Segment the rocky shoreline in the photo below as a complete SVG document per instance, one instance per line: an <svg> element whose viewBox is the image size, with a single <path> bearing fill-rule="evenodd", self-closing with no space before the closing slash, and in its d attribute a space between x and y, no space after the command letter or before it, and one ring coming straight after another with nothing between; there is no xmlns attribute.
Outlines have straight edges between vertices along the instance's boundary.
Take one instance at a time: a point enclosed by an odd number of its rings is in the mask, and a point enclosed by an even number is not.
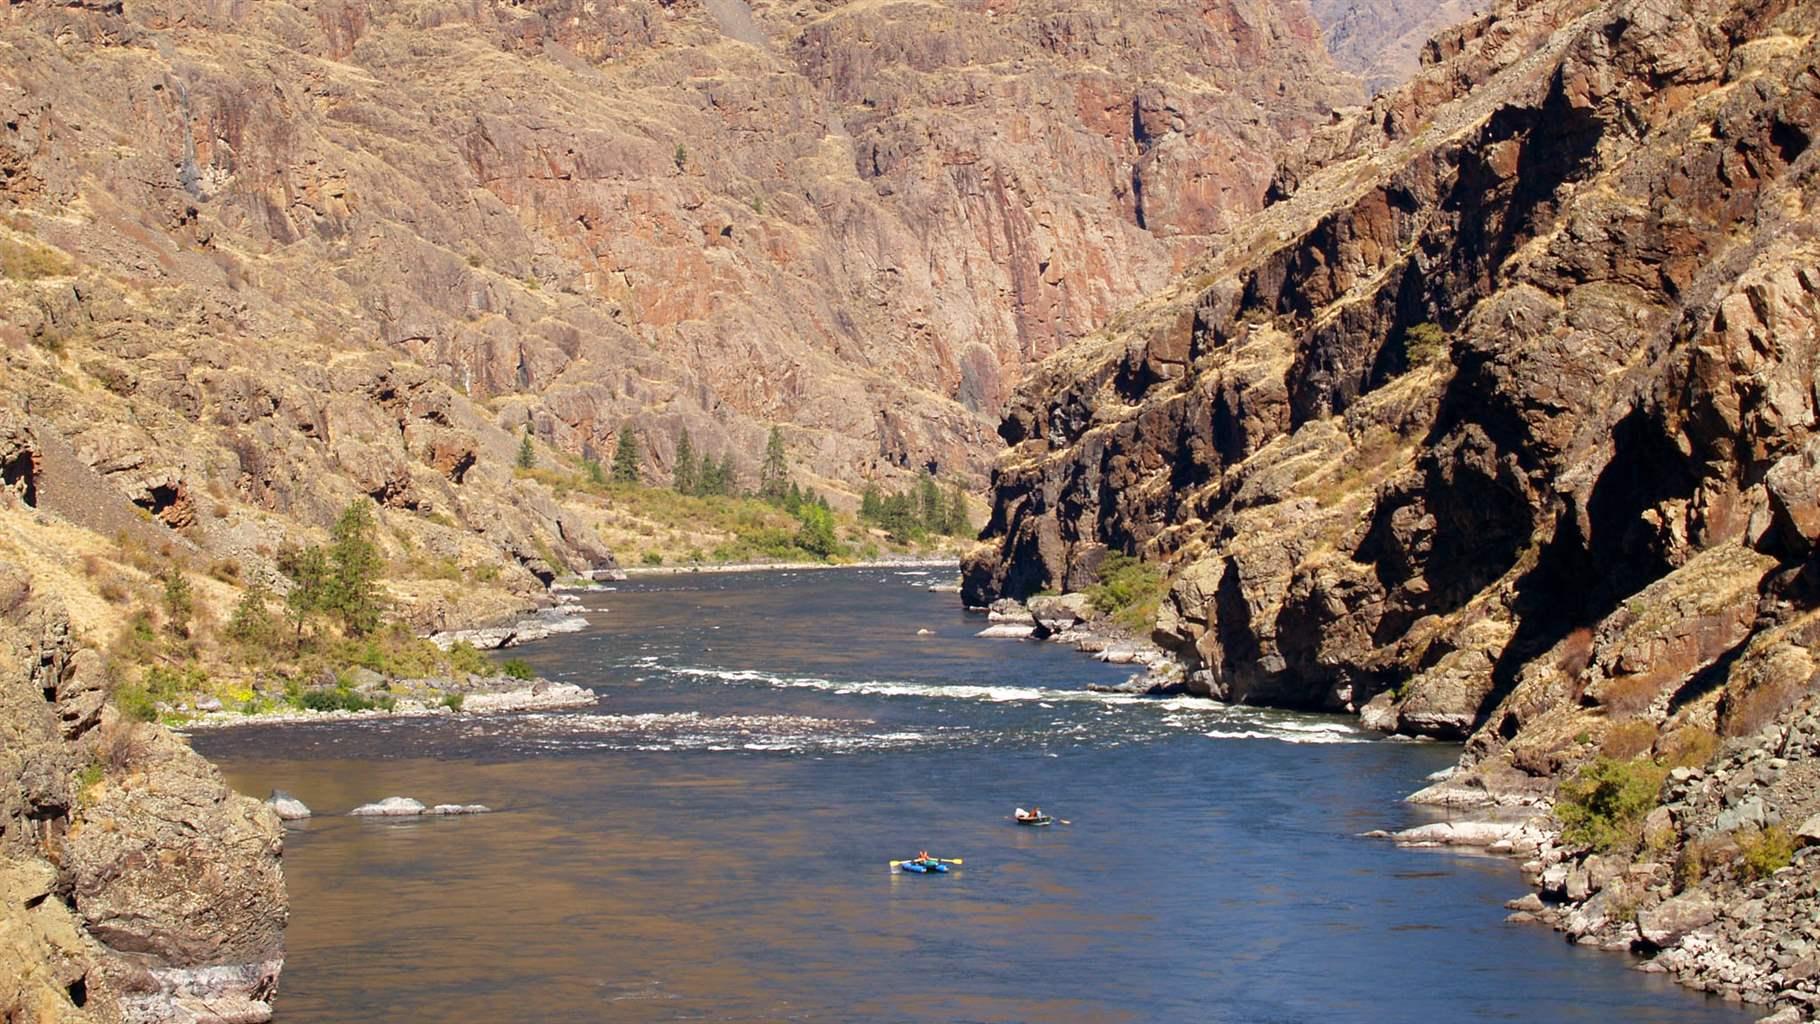
<svg viewBox="0 0 1820 1024"><path fill-rule="evenodd" d="M439 685L423 687L423 696L399 698L393 706L351 710L317 711L293 708L246 713L223 710L208 711L178 726L180 732L261 725L500 714L592 707L600 701L599 695L581 686L540 679L528 682L504 676L487 679L476 677L464 683L447 680L427 681ZM449 702L450 697L459 697L459 707ZM402 685L426 681L401 681Z"/></svg>
<svg viewBox="0 0 1820 1024"><path fill-rule="evenodd" d="M1637 848L1597 850L1569 841L1555 812L1553 780L1484 771L1482 765L1450 770L1408 798L1411 803L1470 814L1469 818L1429 823L1395 832L1367 833L1408 846L1469 848L1516 859L1533 892L1506 903L1512 922L1548 924L1575 944L1641 957L1636 969L1672 976L1679 983L1724 999L1770 1008L1774 1024L1814 1021L1820 1010L1820 704L1820 697L1798 706L1753 736L1729 741L1708 766L1667 769L1656 803L1642 821Z"/></svg>
<svg viewBox="0 0 1820 1024"><path fill-rule="evenodd" d="M967 610L986 615L989 625L974 635L986 639L1025 639L1066 644L1105 663L1141 666L1143 671L1120 685L1089 687L1101 691L1166 696L1190 694L1189 683L1176 658L1158 645L1133 637L1098 613L1084 593L1032 597L1027 603L1003 598L986 607L971 607Z"/></svg>
<svg viewBox="0 0 1820 1024"><path fill-rule="evenodd" d="M463 642L481 651L497 650L568 633L580 632L588 626L589 620L579 598L574 593L556 593L554 604L505 624L464 629L446 630L430 634L427 639L445 651Z"/></svg>

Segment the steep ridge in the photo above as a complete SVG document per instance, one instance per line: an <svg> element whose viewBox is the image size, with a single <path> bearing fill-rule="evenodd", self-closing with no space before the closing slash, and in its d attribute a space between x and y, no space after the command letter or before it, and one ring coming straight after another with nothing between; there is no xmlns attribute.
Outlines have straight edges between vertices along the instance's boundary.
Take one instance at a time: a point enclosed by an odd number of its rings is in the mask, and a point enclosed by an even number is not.
<svg viewBox="0 0 1820 1024"><path fill-rule="evenodd" d="M1109 547L1167 560L1177 577L1158 632L1196 665L1201 688L1238 699L1316 707L1356 707L1399 681L1412 730L1457 735L1487 720L1528 663L1574 629L1600 625L1630 597L1698 571L1756 582L1806 558L1796 488L1813 409L1802 379L1811 346L1808 138L1813 110L1803 4L1676 4L1515 3L1436 42L1459 54L1316 141L1336 154L1325 164L1279 177L1290 197L1229 235L1200 278L1133 311L1111 331L1043 365L1000 429L1012 448L999 467L991 545L970 562L969 601L1082 583ZM1686 657L1709 661L1751 628L1750 612Z"/></svg>
<svg viewBox="0 0 1820 1024"><path fill-rule="evenodd" d="M243 379L300 385L313 403L376 387L396 363L472 402L477 418L575 453L607 453L623 424L636 423L663 471L681 427L701 446L755 461L771 421L795 425L790 443L807 468L836 481L923 469L977 476L990 450L990 423L1022 369L1172 277L1213 231L1262 203L1277 151L1359 93L1326 59L1304 4L1233 0L1123 10L1085 2L1023 4L646 2L219 4L166 0L154 4L12 4L0 18L5 204L14 241L46 243L70 258L73 283L14 336L6 391L26 395L82 448L91 417L60 414L57 384L107 386L107 359L130 363L144 397L118 391L136 416L166 395L210 428L140 446L135 456L181 478L185 452L226 456L219 405L273 403ZM34 361L20 343L49 333L68 355ZM331 463L397 464L341 452Z"/></svg>
<svg viewBox="0 0 1820 1024"><path fill-rule="evenodd" d="M1788 860L1768 838L1816 811L1795 780L1811 769L1801 702L1813 689L1820 495L1813 373L1820 313L1814 134L1820 127L1820 8L1786 0L1525 0L1437 36L1417 79L1317 137L1279 171L1270 208L1223 235L1196 275L1115 319L1109 329L1045 362L1011 404L986 543L966 561L968 603L1091 585L1109 551L1144 556L1169 573L1153 636L1181 659L1190 691L1246 703L1352 711L1385 731L1468 740L1462 773L1423 798L1453 804L1550 804L1562 779L1627 779L1649 824L1616 813L1619 838L1527 839L1544 893L1567 904L1551 918L1584 941L1680 953L1663 963L1702 987L1811 1010L1802 912L1754 921L1765 901L1813 894L1756 879ZM1683 888L1723 909L1711 928L1638 929ZM1677 766L1674 786L1654 791L1652 765Z"/></svg>

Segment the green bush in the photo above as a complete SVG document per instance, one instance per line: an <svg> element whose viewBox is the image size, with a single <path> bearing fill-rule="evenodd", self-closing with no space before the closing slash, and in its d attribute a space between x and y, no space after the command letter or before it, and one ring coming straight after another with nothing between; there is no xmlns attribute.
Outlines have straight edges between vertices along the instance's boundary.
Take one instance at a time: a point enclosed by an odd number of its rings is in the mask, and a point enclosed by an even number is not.
<svg viewBox="0 0 1820 1024"><path fill-rule="evenodd" d="M1792 861L1795 847L1792 836L1778 824L1762 830L1742 833L1737 837L1742 856L1741 870L1745 877L1751 880L1762 879L1789 865Z"/></svg>
<svg viewBox="0 0 1820 1024"><path fill-rule="evenodd" d="M449 666L455 675L470 674L488 676L495 674L495 666L487 657L466 641L458 641L447 653Z"/></svg>
<svg viewBox="0 0 1820 1024"><path fill-rule="evenodd" d="M129 720L137 722L151 722L157 718L156 700L144 686L137 684L125 684L116 688L113 695L113 702L121 714Z"/></svg>
<svg viewBox="0 0 1820 1024"><path fill-rule="evenodd" d="M522 659L513 658L505 661L501 667L501 672L508 677L526 681L534 679L536 675L531 665Z"/></svg>
<svg viewBox="0 0 1820 1024"><path fill-rule="evenodd" d="M458 693L447 694L443 697L442 704L453 711L458 712L462 711L465 700L465 695Z"/></svg>
<svg viewBox="0 0 1820 1024"><path fill-rule="evenodd" d="M305 690L298 697L296 702L298 706L306 710L323 712L343 710L350 711L361 711L375 707L374 703L358 693L345 688L336 687Z"/></svg>
<svg viewBox="0 0 1820 1024"><path fill-rule="evenodd" d="M1655 806L1667 769L1647 759L1623 761L1602 757L1587 765L1560 786L1555 812L1563 827L1563 839L1600 852L1624 848L1634 848L1638 844L1643 819Z"/></svg>
<svg viewBox="0 0 1820 1024"><path fill-rule="evenodd" d="M1100 565L1099 582L1087 590L1091 604L1121 625L1136 631L1148 630L1153 623L1161 600L1167 589L1167 582L1156 566L1122 554L1110 554Z"/></svg>

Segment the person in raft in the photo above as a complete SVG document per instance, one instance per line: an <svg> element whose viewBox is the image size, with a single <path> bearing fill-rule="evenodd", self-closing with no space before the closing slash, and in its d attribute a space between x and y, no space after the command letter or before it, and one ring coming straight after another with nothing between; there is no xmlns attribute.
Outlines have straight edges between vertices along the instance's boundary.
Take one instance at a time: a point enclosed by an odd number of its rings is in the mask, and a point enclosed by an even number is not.
<svg viewBox="0 0 1820 1024"><path fill-rule="evenodd" d="M915 859L917 863L927 863L932 859L925 849L918 852L918 853Z"/></svg>

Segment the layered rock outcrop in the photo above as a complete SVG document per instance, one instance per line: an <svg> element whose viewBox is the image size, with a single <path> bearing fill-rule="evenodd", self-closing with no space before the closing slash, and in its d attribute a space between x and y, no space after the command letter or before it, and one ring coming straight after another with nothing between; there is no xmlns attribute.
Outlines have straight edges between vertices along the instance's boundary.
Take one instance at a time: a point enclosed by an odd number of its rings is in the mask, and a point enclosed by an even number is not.
<svg viewBox="0 0 1820 1024"><path fill-rule="evenodd" d="M1400 729L1459 738L1479 728L1485 748L1500 746L1540 709L1654 679L1665 695L1772 623L1805 613L1808 491L1816 289L1811 138L1819 119L1808 4L1628 1L1508 4L1436 41L1438 61L1406 88L1316 138L1310 160L1278 176L1283 200L1223 238L1199 277L1129 313L1115 329L1044 364L1007 415L990 542L968 565L969 602L1089 581L1103 551L1123 550L1168 562L1175 580L1157 630L1188 661L1203 692L1265 704L1354 709L1394 687Z"/></svg>
<svg viewBox="0 0 1820 1024"><path fill-rule="evenodd" d="M53 601L35 592L32 578L9 561L0 562L0 776L10 781L0 789L0 1018L10 1020L245 1022L268 1020L283 955L282 935L288 909L279 862L283 841L277 816L256 801L230 793L217 771L164 728L121 721L104 704L101 660L75 643L68 619Z"/></svg>

